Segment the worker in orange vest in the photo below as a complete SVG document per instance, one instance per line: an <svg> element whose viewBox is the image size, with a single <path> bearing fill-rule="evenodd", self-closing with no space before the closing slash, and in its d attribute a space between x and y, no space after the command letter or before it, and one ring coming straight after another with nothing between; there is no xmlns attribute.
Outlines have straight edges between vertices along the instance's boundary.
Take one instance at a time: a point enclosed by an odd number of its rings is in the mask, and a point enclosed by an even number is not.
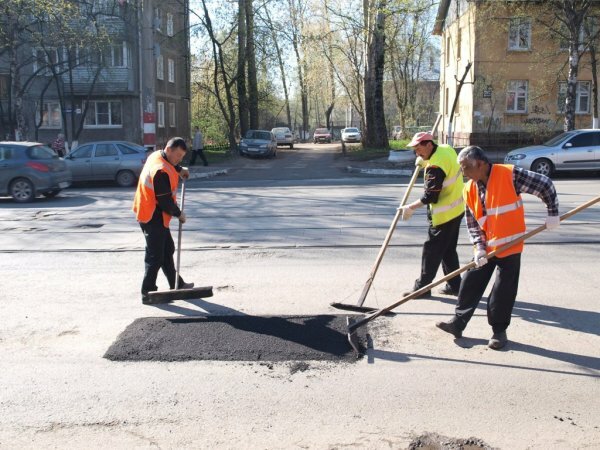
<svg viewBox="0 0 600 450"><path fill-rule="evenodd" d="M492 290L487 301L487 317L494 333L487 346L496 350L503 348L508 342L506 331L510 323L518 288L523 241L487 260L488 253L524 235L526 231L523 203L520 193L527 193L539 197L545 204L547 209L546 228L551 231L560 225L558 198L553 182L546 176L508 164L492 164L482 149L476 146L470 146L463 149L458 155L457 160L465 177L469 179L464 188L465 212L466 221L471 240L474 245L474 260L476 267L467 271L464 275L461 283L454 317L449 322L437 322L437 327L459 339L472 316L492 276L496 270L496 276Z"/></svg>
<svg viewBox="0 0 600 450"><path fill-rule="evenodd" d="M187 151L187 147L184 139L177 137L169 140L163 150L156 151L149 156L140 175L134 199L133 210L143 232L146 241L145 256L145 271L141 291L143 304L150 304L149 292L158 290L156 284L158 272L161 268L167 278L170 288L174 290L176 283L176 270L173 257L175 250L174 242L170 232L169 225L172 217L176 217L183 224L186 220L186 214L177 206L176 195L180 178L186 178L190 175L188 169L180 165ZM191 289L195 284L184 282L180 276L178 288L185 289Z"/></svg>

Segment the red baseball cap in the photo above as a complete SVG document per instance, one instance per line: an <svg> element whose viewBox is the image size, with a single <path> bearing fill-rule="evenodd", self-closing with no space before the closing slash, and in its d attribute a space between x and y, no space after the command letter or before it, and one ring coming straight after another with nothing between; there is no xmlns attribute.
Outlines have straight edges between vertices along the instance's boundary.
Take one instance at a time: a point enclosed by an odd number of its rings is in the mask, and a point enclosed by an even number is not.
<svg viewBox="0 0 600 450"><path fill-rule="evenodd" d="M408 147L414 147L418 145L420 143L424 141L433 141L434 139L431 133L427 132L417 132L413 137L410 143L407 144Z"/></svg>

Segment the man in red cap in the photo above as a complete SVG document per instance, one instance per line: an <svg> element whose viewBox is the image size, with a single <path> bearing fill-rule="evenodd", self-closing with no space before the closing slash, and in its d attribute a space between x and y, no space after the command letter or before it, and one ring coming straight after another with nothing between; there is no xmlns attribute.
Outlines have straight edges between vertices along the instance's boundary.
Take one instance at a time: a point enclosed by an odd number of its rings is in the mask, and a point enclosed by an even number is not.
<svg viewBox="0 0 600 450"><path fill-rule="evenodd" d="M459 261L456 249L460 227L464 214L464 204L462 193L464 184L456 152L451 146L443 144L436 144L431 133L425 132L420 132L415 134L408 146L414 149L417 159L415 164L424 167L424 192L421 198L401 208L403 221L409 220L415 210L427 204L428 230L428 237L423 246L420 277L415 281L412 291L402 293L405 296L431 283L434 279L441 263L445 275L459 268ZM460 287L460 277L454 277L439 292L448 295L457 295ZM427 298L431 297L431 291L427 291L417 298Z"/></svg>

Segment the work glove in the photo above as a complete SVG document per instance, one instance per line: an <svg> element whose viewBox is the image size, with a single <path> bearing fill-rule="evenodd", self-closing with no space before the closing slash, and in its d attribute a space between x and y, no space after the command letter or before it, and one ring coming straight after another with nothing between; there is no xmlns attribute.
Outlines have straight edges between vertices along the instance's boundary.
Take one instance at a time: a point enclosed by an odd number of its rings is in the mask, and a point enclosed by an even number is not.
<svg viewBox="0 0 600 450"><path fill-rule="evenodd" d="M488 261L486 256L487 254L485 250L483 249L476 249L474 252L474 261L477 268L479 268L485 265Z"/></svg>
<svg viewBox="0 0 600 450"><path fill-rule="evenodd" d="M401 211L401 218L403 221L407 221L412 217L414 210L410 208L409 204L398 208L399 211Z"/></svg>
<svg viewBox="0 0 600 450"><path fill-rule="evenodd" d="M547 216L545 224L547 230L553 230L559 227L560 223L560 216Z"/></svg>
<svg viewBox="0 0 600 450"><path fill-rule="evenodd" d="M415 167L419 167L423 168L427 165L427 161L425 160L420 156L418 156L415 161Z"/></svg>
<svg viewBox="0 0 600 450"><path fill-rule="evenodd" d="M186 167L182 167L182 169L179 173L179 176L183 179L188 179L189 177L189 169Z"/></svg>
<svg viewBox="0 0 600 450"><path fill-rule="evenodd" d="M179 220L183 225L186 221L186 216L184 212L182 211L179 217L178 218Z"/></svg>

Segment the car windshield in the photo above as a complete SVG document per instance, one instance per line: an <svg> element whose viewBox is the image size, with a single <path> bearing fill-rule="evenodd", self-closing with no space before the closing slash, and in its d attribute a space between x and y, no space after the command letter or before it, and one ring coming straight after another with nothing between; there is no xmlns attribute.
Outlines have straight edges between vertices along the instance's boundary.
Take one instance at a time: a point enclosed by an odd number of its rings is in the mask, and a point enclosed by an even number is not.
<svg viewBox="0 0 600 450"><path fill-rule="evenodd" d="M291 131L287 128L274 128L272 131L272 132L277 133L288 133Z"/></svg>
<svg viewBox="0 0 600 450"><path fill-rule="evenodd" d="M328 133L328 129L323 128L319 128L315 130L315 133L320 134L326 134Z"/></svg>
<svg viewBox="0 0 600 450"><path fill-rule="evenodd" d="M269 132L265 131L261 131L249 130L246 135L246 139L250 139L271 140L271 136Z"/></svg>
<svg viewBox="0 0 600 450"><path fill-rule="evenodd" d="M356 132L360 131L356 128L346 128L345 131L345 132L349 133L347 132Z"/></svg>
<svg viewBox="0 0 600 450"><path fill-rule="evenodd" d="M542 145L552 147L559 144L565 140L573 136L575 134L572 132L565 132L549 140Z"/></svg>
<svg viewBox="0 0 600 450"><path fill-rule="evenodd" d="M28 151L29 157L36 160L51 159L58 158L58 155L51 149L47 146L41 145L29 147Z"/></svg>

